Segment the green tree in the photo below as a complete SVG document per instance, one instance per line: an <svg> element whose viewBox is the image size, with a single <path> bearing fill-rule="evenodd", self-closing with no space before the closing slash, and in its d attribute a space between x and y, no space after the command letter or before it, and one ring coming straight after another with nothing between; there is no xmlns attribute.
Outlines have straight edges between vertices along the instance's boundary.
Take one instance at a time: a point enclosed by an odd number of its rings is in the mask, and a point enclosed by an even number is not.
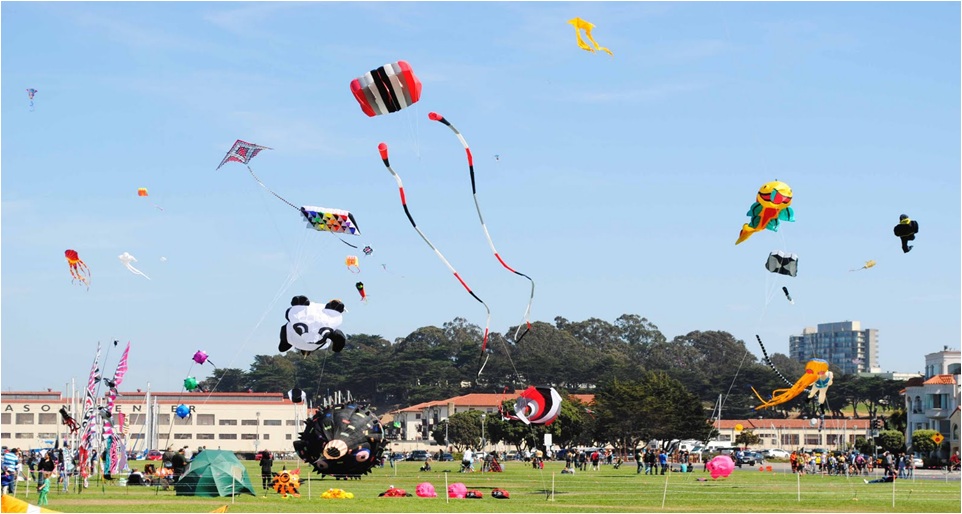
<svg viewBox="0 0 962 514"><path fill-rule="evenodd" d="M882 451L888 451L894 453L905 451L905 439L903 433L893 430L881 430L876 440L877 445L882 447Z"/></svg>
<svg viewBox="0 0 962 514"><path fill-rule="evenodd" d="M935 434L939 433L935 430L927 429L921 429L913 431L911 445L911 451L919 453L923 455L927 455L936 450L938 446L932 438Z"/></svg>
<svg viewBox="0 0 962 514"><path fill-rule="evenodd" d="M748 447L756 445L761 442L761 438L757 435L751 430L743 430L736 436L735 441L736 445L743 447Z"/></svg>
<svg viewBox="0 0 962 514"><path fill-rule="evenodd" d="M204 391L229 392L246 392L249 387L249 380L246 372L240 369L234 368L217 368L211 374L211 376L200 382L200 386Z"/></svg>
<svg viewBox="0 0 962 514"><path fill-rule="evenodd" d="M469 447L474 448L478 446L481 439L481 411L474 410L465 412L456 413L448 417L448 436L450 444L454 446L456 451L460 452ZM433 434L434 439L438 441L438 434L443 441L444 433L444 423L438 424ZM487 433L487 427L485 429Z"/></svg>

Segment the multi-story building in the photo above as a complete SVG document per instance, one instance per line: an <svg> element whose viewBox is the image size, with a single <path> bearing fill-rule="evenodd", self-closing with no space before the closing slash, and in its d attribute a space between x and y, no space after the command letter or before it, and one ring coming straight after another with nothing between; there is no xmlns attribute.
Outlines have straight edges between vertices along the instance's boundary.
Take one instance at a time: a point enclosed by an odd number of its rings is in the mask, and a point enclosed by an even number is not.
<svg viewBox="0 0 962 514"><path fill-rule="evenodd" d="M923 377L909 381L904 391L905 396L907 429L906 434L906 445L911 448L913 435L916 430L927 429L938 431L949 444L948 455L941 451L941 457L946 458L960 449L960 404L962 404L962 375L962 352L944 346L942 351L925 355L925 372Z"/></svg>
<svg viewBox="0 0 962 514"><path fill-rule="evenodd" d="M139 390L132 392L119 392L112 415L115 424L126 436L128 450L156 449L205 446L210 449L221 449L239 452L254 452L265 449L275 452L293 451L293 442L303 428L308 411L306 403L293 404L284 393L195 393L143 392ZM0 391L0 441L6 447L39 448L52 446L58 438L75 444L74 437L62 423L59 411L62 407L80 423L79 401L56 390L43 392ZM189 408L190 416L182 418L174 413L180 404Z"/></svg>
<svg viewBox="0 0 962 514"><path fill-rule="evenodd" d="M839 322L818 324L816 328L808 327L804 328L802 334L790 336L789 345L789 357L803 363L815 358L823 359L847 374L865 372L877 373L881 371L878 362L878 329L862 329L860 321Z"/></svg>

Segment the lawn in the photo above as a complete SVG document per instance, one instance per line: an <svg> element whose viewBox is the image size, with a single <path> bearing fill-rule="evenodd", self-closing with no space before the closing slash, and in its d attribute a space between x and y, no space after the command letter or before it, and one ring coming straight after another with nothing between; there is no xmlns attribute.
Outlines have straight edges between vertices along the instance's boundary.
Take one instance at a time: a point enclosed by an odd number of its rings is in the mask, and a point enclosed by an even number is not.
<svg viewBox="0 0 962 514"><path fill-rule="evenodd" d="M341 481L315 476L301 484L302 497L283 499L276 493L263 491L256 461L245 461L245 465L259 496L243 495L234 499L175 496L174 491L160 491L150 487L91 484L82 494L64 494L51 487L48 508L65 512L207 512L228 503L230 512L634 512L958 512L962 511L959 476L955 474L946 479L898 480L893 484L865 484L860 477L798 476L782 472L759 472L757 468L736 469L728 479L699 481L709 476L699 468L694 473L671 473L666 476L637 475L632 465L616 469L606 465L598 472L589 470L572 475L561 475L562 462L547 463L544 470L535 470L525 463L508 462L503 473L458 474L459 463L434 463L432 472L421 473L417 462L400 462L396 471L390 467L378 468L361 480ZM393 485L413 493L417 484L425 481L432 482L439 494L439 498L379 498L378 494ZM462 482L470 489L477 489L486 495L483 499L446 500L445 476L449 483ZM356 495L352 500L323 500L319 495L330 488L341 488ZM492 499L489 492L497 487L508 490L512 498L505 500ZM297 467L297 463L276 461L274 470ZM36 495L32 491L28 501L35 503ZM23 498L22 482L18 497Z"/></svg>

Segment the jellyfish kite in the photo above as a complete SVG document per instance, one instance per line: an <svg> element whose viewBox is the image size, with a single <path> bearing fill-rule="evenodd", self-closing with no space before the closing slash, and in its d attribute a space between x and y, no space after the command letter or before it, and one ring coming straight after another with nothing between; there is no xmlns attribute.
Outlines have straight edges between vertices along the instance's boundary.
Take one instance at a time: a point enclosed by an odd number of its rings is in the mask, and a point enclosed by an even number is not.
<svg viewBox="0 0 962 514"><path fill-rule="evenodd" d="M207 353L199 349L193 356L192 358L195 363L202 365L210 360ZM216 365L211 361L210 362L216 369Z"/></svg>
<svg viewBox="0 0 962 514"><path fill-rule="evenodd" d="M605 52L612 56L614 55L608 48L602 47L592 38L592 31L595 25L578 17L568 20L569 24L573 25L576 31L577 43L580 48L593 54L597 49ZM582 29L584 32L586 37L595 47L590 46L582 39L581 34Z"/></svg>
<svg viewBox="0 0 962 514"><path fill-rule="evenodd" d="M137 262L136 258L127 252L125 252L117 257L125 267L127 269L133 273L142 276L147 279L150 280L149 276L148 276L138 269L134 267L131 263L133 262Z"/></svg>
<svg viewBox="0 0 962 514"><path fill-rule="evenodd" d="M553 388L544 386L539 387L530 386L521 393L515 402L513 415L502 410L502 417L511 420L522 420L525 424L550 425L560 414L562 400L559 393Z"/></svg>
<svg viewBox="0 0 962 514"><path fill-rule="evenodd" d="M359 267L358 261L358 257L354 255L348 255L345 259L345 264L349 270L353 273L358 273L361 271Z"/></svg>
<svg viewBox="0 0 962 514"><path fill-rule="evenodd" d="M908 245L908 241L913 241L919 230L919 225L917 221L911 220L906 214L901 214L899 220L899 224L894 227L894 234L901 239L901 242L903 253L908 253L913 247Z"/></svg>
<svg viewBox="0 0 962 514"><path fill-rule="evenodd" d="M743 225L735 245L743 242L756 232L767 229L773 231L778 231L780 221L795 222L794 211L790 206L792 201L792 189L786 184L779 181L773 181L762 185L757 194L755 203L753 203L746 215L751 218L750 222Z"/></svg>
<svg viewBox="0 0 962 514"><path fill-rule="evenodd" d="M72 278L72 282L80 282L87 286L88 290L90 285L90 272L88 267L80 257L77 251L69 249L64 252Z"/></svg>
<svg viewBox="0 0 962 514"><path fill-rule="evenodd" d="M420 80L416 77L410 65L405 61L400 61L386 64L352 80L350 87L353 95L364 113L369 117L397 112L419 101L422 87Z"/></svg>
<svg viewBox="0 0 962 514"><path fill-rule="evenodd" d="M332 405L318 410L306 423L306 427L293 444L295 452L306 463L312 466L315 472L322 475L345 476L359 476L370 472L380 460L387 443L385 439L382 426L377 416L365 406L354 403Z"/></svg>
<svg viewBox="0 0 962 514"><path fill-rule="evenodd" d="M356 288L358 291L361 297L362 301L366 302L367 298L366 297L365 288L363 282L357 282L356 284Z"/></svg>

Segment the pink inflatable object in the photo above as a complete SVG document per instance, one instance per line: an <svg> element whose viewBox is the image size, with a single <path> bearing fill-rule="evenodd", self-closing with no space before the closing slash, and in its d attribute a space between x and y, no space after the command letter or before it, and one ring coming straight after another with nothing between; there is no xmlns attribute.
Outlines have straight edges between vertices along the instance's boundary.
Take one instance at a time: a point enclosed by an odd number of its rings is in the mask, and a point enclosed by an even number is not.
<svg viewBox="0 0 962 514"><path fill-rule="evenodd" d="M734 468L734 461L728 455L720 455L715 457L707 463L707 468L712 478L715 479L727 477L731 474Z"/></svg>
<svg viewBox="0 0 962 514"><path fill-rule="evenodd" d="M424 482L417 485L416 490L416 495L419 497L437 497L436 491L433 485L427 482Z"/></svg>
<svg viewBox="0 0 962 514"><path fill-rule="evenodd" d="M459 482L448 485L448 494L449 498L460 498L462 499L466 497L467 489L464 484Z"/></svg>

